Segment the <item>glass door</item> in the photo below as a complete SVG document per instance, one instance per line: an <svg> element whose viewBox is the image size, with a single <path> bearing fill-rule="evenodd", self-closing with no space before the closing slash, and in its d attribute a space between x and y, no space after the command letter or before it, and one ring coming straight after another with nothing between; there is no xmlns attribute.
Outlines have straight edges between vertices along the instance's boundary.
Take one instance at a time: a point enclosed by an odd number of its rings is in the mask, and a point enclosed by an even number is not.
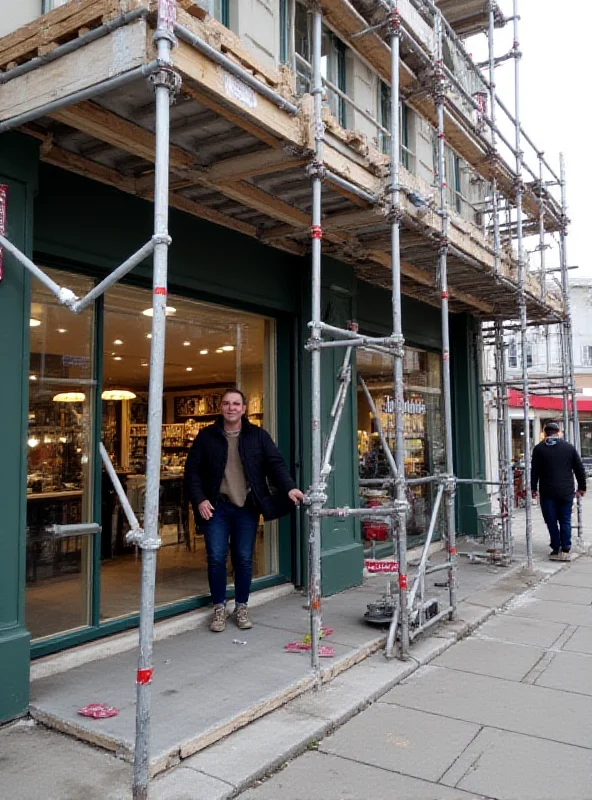
<svg viewBox="0 0 592 800"><path fill-rule="evenodd" d="M34 640L87 626L91 623L92 552L93 542L90 536L60 537L50 530L53 525L93 522L93 459L94 447L93 424L96 384L94 377L94 310L92 306L78 316L64 308L46 288L35 282L32 291L30 330L30 359L27 458L26 624ZM79 276L46 270L58 284L69 287L80 297L90 290L93 282Z"/></svg>

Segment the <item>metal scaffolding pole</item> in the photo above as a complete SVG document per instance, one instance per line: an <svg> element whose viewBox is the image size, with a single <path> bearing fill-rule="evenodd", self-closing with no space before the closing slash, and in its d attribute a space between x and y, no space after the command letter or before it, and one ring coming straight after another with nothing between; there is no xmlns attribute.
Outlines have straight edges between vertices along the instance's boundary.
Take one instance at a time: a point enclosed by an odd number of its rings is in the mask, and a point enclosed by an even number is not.
<svg viewBox="0 0 592 800"><path fill-rule="evenodd" d="M497 162L496 115L496 95L494 39L496 0L489 0L489 9L488 45L489 59L489 91L490 101L491 137L492 157ZM491 183L492 189L492 210L494 241L495 270L498 275L501 271L500 242L499 211L497 184L497 178L494 171Z"/></svg>
<svg viewBox="0 0 592 800"><path fill-rule="evenodd" d="M312 485L309 495L310 502L309 517L309 557L310 573L308 579L308 588L310 615L311 664L317 679L317 687L320 683L320 667L319 644L321 632L321 510L327 499L325 482L321 473L322 450L321 409L321 350L319 346L322 337L321 322L321 249L322 229L321 224L324 126L322 119L322 99L323 89L321 63L322 53L322 13L319 5L315 4L312 14L312 45L314 121L315 154L310 169L312 180L312 225L311 229L312 263L312 312L311 333L311 395L312 439Z"/></svg>
<svg viewBox="0 0 592 800"><path fill-rule="evenodd" d="M449 214L447 198L447 187L445 167L445 147L444 104L446 80L444 72L443 51L443 27L441 11L437 12L435 19L436 41L435 87L435 100L438 124L438 172L441 230L438 268L441 299L442 361L446 477L445 488L445 516L449 566L448 575L450 606L450 619L456 618L456 541L455 492L452 427L452 406L450 358L449 305L447 270L447 262L449 246Z"/></svg>
<svg viewBox="0 0 592 800"><path fill-rule="evenodd" d="M396 537L396 550L399 560L399 617L398 621L400 646L399 653L401 659L407 659L409 644L409 619L407 598L408 590L407 560L406 501L403 416L404 408L404 391L403 372L404 342L402 325L400 236L401 220L400 197L400 131L399 124L400 102L399 71L401 24L397 0L391 0L388 32L391 52L391 79L390 120L391 136L390 169L391 276L392 284L392 309L394 356L395 459L396 464L395 489L395 505L397 512L393 518L393 527ZM387 643L386 657L392 657L394 644L394 628L396 624L396 615L394 615Z"/></svg>
<svg viewBox="0 0 592 800"><path fill-rule="evenodd" d="M561 205L562 211L560 237L561 284L564 303L564 320L561 327L564 335L565 356L571 408L571 442L580 453L581 447L579 417L577 405L577 391L574 368L573 345L573 332L567 252L567 245L568 225L565 163L564 154L560 153L560 173ZM583 518L581 497L577 495L577 531L578 543L581 547L583 541ZM566 427L564 435L568 436L569 432Z"/></svg>
<svg viewBox="0 0 592 800"><path fill-rule="evenodd" d="M514 64L515 120L516 181L515 190L516 214L516 227L519 269L518 274L519 290L518 297L521 339L523 408L524 412L524 470L525 492L525 516L527 567L531 571L533 565L532 542L532 496L530 490L531 465L530 461L531 455L529 380L527 357L527 347L528 343L527 332L526 277L527 268L523 237L523 211L522 204L524 185L522 180L523 154L521 148L520 103L520 69L521 53L519 47L519 27L518 0L513 0L513 28L514 32L513 51Z"/></svg>

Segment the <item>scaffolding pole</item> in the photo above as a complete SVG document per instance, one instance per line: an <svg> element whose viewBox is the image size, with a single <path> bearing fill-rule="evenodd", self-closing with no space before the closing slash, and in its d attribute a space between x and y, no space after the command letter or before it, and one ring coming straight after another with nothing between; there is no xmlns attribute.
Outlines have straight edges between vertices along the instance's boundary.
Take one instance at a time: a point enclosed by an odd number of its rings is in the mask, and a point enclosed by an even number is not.
<svg viewBox="0 0 592 800"><path fill-rule="evenodd" d="M573 332L567 252L567 240L569 220L567 214L566 176L564 154L560 153L560 178L562 221L560 235L561 284L564 301L564 319L561 327L564 335L565 354L569 400L571 407L571 441L579 454L581 447L579 417L577 405L577 391L574 368L573 345ZM582 499L578 492L576 496L577 510L577 540L580 548L583 544L583 524ZM565 427L565 435L568 436L570 431Z"/></svg>
<svg viewBox="0 0 592 800"><path fill-rule="evenodd" d="M524 186L522 178L523 170L523 158L521 138L522 132L520 124L520 69L521 55L519 43L519 27L518 0L513 0L513 26L514 38L513 45L515 108L514 116L516 165L515 199L516 209L516 226L518 257L518 297L521 343L524 437L525 526L527 569L532 571L533 565L532 540L532 496L530 490L531 466L530 406L529 397L529 378L527 358L528 342L527 333L528 327L526 293L526 280L527 266L524 248L523 225L523 209L522 205Z"/></svg>
<svg viewBox="0 0 592 800"><path fill-rule="evenodd" d="M447 263L449 247L449 215L445 166L445 147L444 104L446 84L444 69L442 13L438 11L435 16L436 36L435 97L438 125L438 174L441 228L438 268L441 300L442 360L442 371L445 441L445 519L448 554L448 581L451 612L449 618L453 620L456 616L456 540L455 495L456 487L454 476L452 422L452 399L450 361L449 302L447 270Z"/></svg>

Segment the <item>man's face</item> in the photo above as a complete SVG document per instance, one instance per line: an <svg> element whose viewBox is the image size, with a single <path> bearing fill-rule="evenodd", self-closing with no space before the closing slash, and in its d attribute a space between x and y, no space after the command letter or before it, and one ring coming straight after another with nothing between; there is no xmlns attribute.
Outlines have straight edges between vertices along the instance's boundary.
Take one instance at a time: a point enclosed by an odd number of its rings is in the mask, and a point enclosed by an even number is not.
<svg viewBox="0 0 592 800"><path fill-rule="evenodd" d="M222 414L225 420L230 423L236 423L242 417L246 410L246 406L243 402L242 397L237 393L233 392L225 395L222 400L221 406Z"/></svg>

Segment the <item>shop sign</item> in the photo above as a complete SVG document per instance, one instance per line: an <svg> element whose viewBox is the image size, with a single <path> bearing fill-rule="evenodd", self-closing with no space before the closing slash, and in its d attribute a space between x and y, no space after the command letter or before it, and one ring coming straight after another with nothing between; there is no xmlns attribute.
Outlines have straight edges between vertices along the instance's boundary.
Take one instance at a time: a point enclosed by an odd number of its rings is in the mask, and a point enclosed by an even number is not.
<svg viewBox="0 0 592 800"><path fill-rule="evenodd" d="M224 85L226 94L233 99L239 102L250 109L255 109L257 105L257 98L254 90L241 80L229 73L224 73Z"/></svg>
<svg viewBox="0 0 592 800"><path fill-rule="evenodd" d="M381 573L396 574L399 570L399 562L391 560L365 560L364 563L365 569L370 573Z"/></svg>
<svg viewBox="0 0 592 800"><path fill-rule="evenodd" d="M409 401L404 401L403 406L403 413L408 414L426 414L426 407L425 403ZM383 413L389 414L393 414L395 410L395 402L393 396L385 395L382 409Z"/></svg>
<svg viewBox="0 0 592 800"><path fill-rule="evenodd" d="M0 184L0 235L6 235L6 224L7 202L7 195L8 189L7 185ZM0 246L0 281L3 277L3 248Z"/></svg>

